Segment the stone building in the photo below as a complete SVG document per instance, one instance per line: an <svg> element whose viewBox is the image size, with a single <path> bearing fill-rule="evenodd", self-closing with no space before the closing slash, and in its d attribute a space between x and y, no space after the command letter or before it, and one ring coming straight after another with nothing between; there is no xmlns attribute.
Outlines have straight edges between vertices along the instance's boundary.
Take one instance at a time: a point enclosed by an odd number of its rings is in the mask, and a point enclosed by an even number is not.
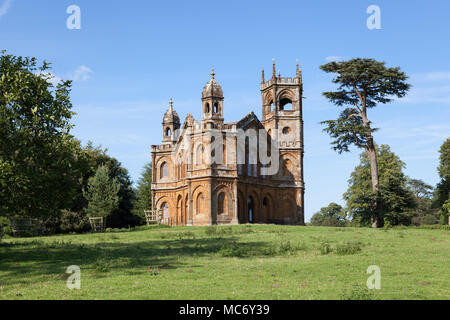
<svg viewBox="0 0 450 320"><path fill-rule="evenodd" d="M304 224L303 134L302 105L302 95L303 91L301 71L297 65L296 77L290 78L276 76L274 62L271 79L265 81L263 69L261 84L262 108L262 117L261 121L252 111L242 119L234 122L225 122L223 117L224 99L222 88L216 80L213 69L210 80L204 87L201 100L202 120L196 120L189 113L182 126L171 98L169 108L164 115L162 124L163 134L162 145L152 145L153 178L152 183L152 204L154 209L160 210L164 223L172 225L200 225L253 223Z"/></svg>

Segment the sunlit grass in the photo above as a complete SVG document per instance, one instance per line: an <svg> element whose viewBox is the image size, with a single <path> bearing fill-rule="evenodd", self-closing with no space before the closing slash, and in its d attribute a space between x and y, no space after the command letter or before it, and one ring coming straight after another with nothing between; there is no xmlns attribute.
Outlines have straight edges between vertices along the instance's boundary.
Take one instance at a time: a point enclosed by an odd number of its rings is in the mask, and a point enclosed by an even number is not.
<svg viewBox="0 0 450 320"><path fill-rule="evenodd" d="M175 228L147 227L106 233L13 239L3 239L0 245L0 299L450 299L450 238L448 229L431 230L414 228L389 229L305 227L264 225L240 225L231 227L179 227ZM81 290L69 290L66 286L66 267L77 264L81 269ZM369 276L366 271L371 264L381 268L381 290L366 290L366 281Z"/></svg>

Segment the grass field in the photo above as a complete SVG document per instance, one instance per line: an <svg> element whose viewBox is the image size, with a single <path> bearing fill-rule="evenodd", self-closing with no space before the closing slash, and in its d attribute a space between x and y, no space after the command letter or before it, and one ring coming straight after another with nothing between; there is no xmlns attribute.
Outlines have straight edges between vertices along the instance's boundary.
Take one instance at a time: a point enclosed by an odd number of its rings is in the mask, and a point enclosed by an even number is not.
<svg viewBox="0 0 450 320"><path fill-rule="evenodd" d="M397 228L389 229L308 227L261 225L240 225L231 227L146 227L106 233L13 239L3 239L0 244L0 299L285 299L450 299L450 229ZM66 287L66 267L77 264L81 269L81 290L71 290ZM367 269L371 265L378 265L381 271L381 290L370 290L366 289Z"/></svg>

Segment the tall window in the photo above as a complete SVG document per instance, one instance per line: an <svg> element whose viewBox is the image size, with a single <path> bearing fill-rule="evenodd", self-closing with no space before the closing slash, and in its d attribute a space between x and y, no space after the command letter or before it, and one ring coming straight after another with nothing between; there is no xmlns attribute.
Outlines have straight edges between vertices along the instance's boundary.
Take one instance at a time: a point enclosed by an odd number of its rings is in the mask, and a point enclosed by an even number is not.
<svg viewBox="0 0 450 320"><path fill-rule="evenodd" d="M203 193L199 193L199 196L198 194L196 204L197 210L197 214L201 213L205 213L205 199Z"/></svg>
<svg viewBox="0 0 450 320"><path fill-rule="evenodd" d="M227 198L225 193L221 192L218 196L218 214L227 213Z"/></svg>
<svg viewBox="0 0 450 320"><path fill-rule="evenodd" d="M205 149L203 145L200 145L197 150L196 164L199 165L201 164L205 164Z"/></svg>
<svg viewBox="0 0 450 320"><path fill-rule="evenodd" d="M163 179L168 177L168 165L165 161L161 166L160 173L160 178Z"/></svg>

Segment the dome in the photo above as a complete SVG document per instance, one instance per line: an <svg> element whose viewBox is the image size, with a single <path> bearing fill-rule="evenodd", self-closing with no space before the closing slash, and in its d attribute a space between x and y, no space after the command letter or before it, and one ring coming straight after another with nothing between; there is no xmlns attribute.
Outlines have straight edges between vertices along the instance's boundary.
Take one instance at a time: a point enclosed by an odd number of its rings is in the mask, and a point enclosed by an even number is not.
<svg viewBox="0 0 450 320"><path fill-rule="evenodd" d="M221 87L214 77L215 75L214 70L213 68L211 75L211 79L204 87L202 94L202 98L216 97L223 98L223 92Z"/></svg>
<svg viewBox="0 0 450 320"><path fill-rule="evenodd" d="M180 123L180 119L177 113L173 108L173 102L171 98L170 100L170 104L169 108L164 115L163 120L164 124L165 123L169 122Z"/></svg>

